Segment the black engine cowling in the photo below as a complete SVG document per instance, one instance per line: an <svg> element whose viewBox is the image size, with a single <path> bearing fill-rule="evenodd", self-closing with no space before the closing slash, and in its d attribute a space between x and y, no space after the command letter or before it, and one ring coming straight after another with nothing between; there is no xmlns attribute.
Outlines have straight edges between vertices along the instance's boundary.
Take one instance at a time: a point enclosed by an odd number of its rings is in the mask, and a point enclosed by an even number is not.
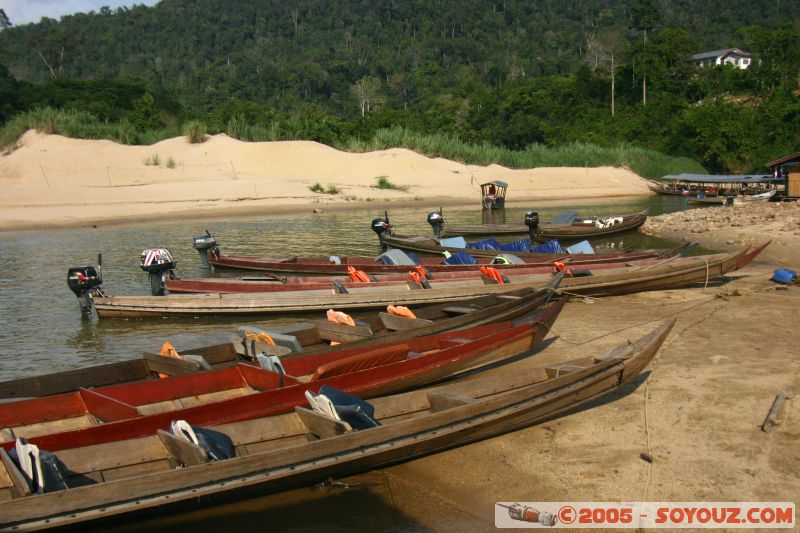
<svg viewBox="0 0 800 533"><path fill-rule="evenodd" d="M199 254L201 258L201 262L204 268L211 268L211 266L208 258L209 253L219 256L219 248L216 240L207 229L205 235L198 236L193 238L193 247Z"/></svg>
<svg viewBox="0 0 800 533"><path fill-rule="evenodd" d="M445 221L441 212L436 211L430 212L427 216L427 222L432 226L435 237L440 237L445 224Z"/></svg>
<svg viewBox="0 0 800 533"><path fill-rule="evenodd" d="M372 231L376 233L380 238L385 234L391 233L391 226L387 218L383 217L379 217L372 220L371 227Z"/></svg>
<svg viewBox="0 0 800 533"><path fill-rule="evenodd" d="M524 222L529 228L530 236L530 240L534 242L538 229L540 218L538 212L533 211L529 211L525 213Z"/></svg>
<svg viewBox="0 0 800 533"><path fill-rule="evenodd" d="M99 288L102 282L102 278L94 266L81 266L68 268L67 282L68 286L73 293L78 297L81 309L82 316L88 318L91 312L92 305L91 300L91 293Z"/></svg>
<svg viewBox="0 0 800 533"><path fill-rule="evenodd" d="M144 271L148 272L151 288L151 294L155 296L165 294L165 281L168 276L171 280L175 278L174 270L176 266L176 262L172 257L168 249L147 249L142 252L140 266Z"/></svg>

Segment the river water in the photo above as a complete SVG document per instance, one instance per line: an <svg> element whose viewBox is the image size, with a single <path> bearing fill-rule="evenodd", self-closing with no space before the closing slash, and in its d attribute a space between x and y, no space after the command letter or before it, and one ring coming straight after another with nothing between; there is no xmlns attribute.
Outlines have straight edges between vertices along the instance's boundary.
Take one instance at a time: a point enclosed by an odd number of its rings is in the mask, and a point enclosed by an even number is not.
<svg viewBox="0 0 800 533"><path fill-rule="evenodd" d="M242 319L179 319L85 320L80 317L78 302L66 285L67 267L96 263L97 254L102 253L104 288L108 294L149 294L149 282L138 266L142 249L168 247L178 263L178 274L186 278L217 275L201 268L198 254L191 248L191 238L208 228L216 237L224 253L247 255L376 255L381 252L376 237L369 228L371 219L382 214L382 210L356 209L346 212L310 213L203 221L155 221L105 227L0 233L0 380L45 373L137 357L145 350L157 350L166 339L180 348L198 346L230 336ZM306 488L175 515L160 514L147 521L115 526L121 530L153 529L175 531L217 530L228 531L350 531L370 524L372 530L404 531L487 529L492 526L471 515L447 510L448 500L433 487L426 493L406 487L379 471L347 480L355 488ZM682 199L659 196L536 206L543 221L563 211L605 215L636 212L647 207L652 215L687 208ZM425 210L406 208L390 210L391 223L403 234L430 234ZM649 248L670 246L674 243L635 232L592 244L596 246ZM485 215L479 208L445 208L445 218L452 223L480 223ZM519 223L530 206L510 207L495 215L495 222ZM246 323L265 323L254 317Z"/></svg>
<svg viewBox="0 0 800 533"><path fill-rule="evenodd" d="M80 317L78 302L66 285L67 267L97 263L97 254L103 254L103 289L110 295L149 295L149 281L139 266L141 250L148 248L169 248L177 262L178 274L184 278L217 275L203 268L190 240L208 228L217 238L223 253L244 255L301 256L355 255L374 256L380 253L377 237L370 229L370 219L382 215L382 210L357 209L346 211L255 217L228 220L148 222L92 228L65 229L0 233L0 380L68 369L136 357L146 350L157 350L165 340L170 340L179 349L199 346L228 336L243 319L178 319L84 320ZM683 199L659 196L541 206L537 208L543 221L563 211L605 215L635 212L648 207L653 215L685 208ZM411 208L390 210L391 223L403 234L431 234L425 211ZM601 246L667 247L673 243L634 232L595 244ZM480 208L445 208L445 218L452 223L480 223L483 215ZM495 215L498 222L522 222L526 207L509 207ZM247 323L266 323L257 317L244 319Z"/></svg>

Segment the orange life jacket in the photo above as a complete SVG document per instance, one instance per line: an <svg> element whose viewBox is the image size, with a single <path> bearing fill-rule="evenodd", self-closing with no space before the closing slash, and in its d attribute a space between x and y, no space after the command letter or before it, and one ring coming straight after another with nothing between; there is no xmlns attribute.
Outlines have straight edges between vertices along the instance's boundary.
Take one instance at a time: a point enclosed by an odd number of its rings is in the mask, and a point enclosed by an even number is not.
<svg viewBox="0 0 800 533"><path fill-rule="evenodd" d="M496 268L484 266L480 268L481 274L486 277L496 280L500 285L505 284L505 281L502 276Z"/></svg>
<svg viewBox="0 0 800 533"><path fill-rule="evenodd" d="M395 306L391 304L387 306L387 312L391 315L409 318L416 318L416 315L408 308L404 306Z"/></svg>
<svg viewBox="0 0 800 533"><path fill-rule="evenodd" d="M355 322L353 318L349 315L345 313L329 309L326 314L328 321L333 322L331 323L351 326L355 326Z"/></svg>
<svg viewBox="0 0 800 533"><path fill-rule="evenodd" d="M348 274L353 281L359 283L359 282L370 283L371 281L370 277L363 271L359 270L352 266L347 267Z"/></svg>
<svg viewBox="0 0 800 533"><path fill-rule="evenodd" d="M160 355L166 357L170 357L179 359L183 359L170 342L164 342L160 351ZM158 377L163 379L169 377L169 375L162 373L158 373Z"/></svg>
<svg viewBox="0 0 800 533"><path fill-rule="evenodd" d="M571 271L567 268L566 267L565 263L558 261L553 264L554 273L565 271L565 275L568 276L572 277L572 275Z"/></svg>

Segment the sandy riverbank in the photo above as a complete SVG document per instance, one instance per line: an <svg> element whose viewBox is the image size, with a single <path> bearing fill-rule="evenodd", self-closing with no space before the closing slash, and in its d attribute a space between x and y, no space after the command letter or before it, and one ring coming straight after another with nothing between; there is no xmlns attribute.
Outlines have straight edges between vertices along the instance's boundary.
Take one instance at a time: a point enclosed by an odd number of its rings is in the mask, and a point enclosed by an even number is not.
<svg viewBox="0 0 800 533"><path fill-rule="evenodd" d="M800 361L796 350L800 286L779 286L768 280L777 265L800 271L799 206L762 204L730 208L717 207L654 217L646 226L651 233L700 241L714 249L733 249L744 243L773 239L772 245L752 264L720 283L701 287L568 302L554 328L549 345L541 354L513 364L515 372L596 353L644 334L669 317L678 317L677 325L644 375L622 391L579 411L536 426L349 479L334 489L305 489L154 521L147 528L187 530L201 521L205 528L223 527L243 531L268 522L293 530L298 523L306 531L328 531L332 522L350 528L372 523L373 528L409 531L493 531L496 501L540 502L559 501L620 502L633 501L698 502L722 501L793 502L800 507ZM784 405L777 428L768 434L759 430L775 396L783 388L796 395ZM652 463L642 460L642 453L651 455Z"/></svg>
<svg viewBox="0 0 800 533"><path fill-rule="evenodd" d="M479 183L499 179L509 183L509 199L516 201L555 199L593 198L650 194L645 180L624 168L544 168L513 170L497 165L473 166L439 158L429 158L403 148L364 153L345 153L315 142L299 141L249 143L238 141L221 134L211 137L203 144L190 144L183 137L166 140L151 146L127 146L108 141L73 139L30 131L22 137L19 148L0 157L0 230L71 226L130 221L147 217L224 217L262 213L298 212L315 208L344 209L367 205L372 207L414 205L479 205ZM316 183L335 186L341 193L334 195L311 192L308 187ZM373 188L380 176L405 190L389 190ZM158 156L158 166L145 162Z"/></svg>

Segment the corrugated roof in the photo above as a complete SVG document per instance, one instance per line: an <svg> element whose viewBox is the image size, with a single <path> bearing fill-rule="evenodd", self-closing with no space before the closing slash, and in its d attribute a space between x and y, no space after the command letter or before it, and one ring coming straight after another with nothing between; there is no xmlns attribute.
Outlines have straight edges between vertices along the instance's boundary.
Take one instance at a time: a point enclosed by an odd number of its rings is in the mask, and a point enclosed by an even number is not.
<svg viewBox="0 0 800 533"><path fill-rule="evenodd" d="M737 48L728 48L724 49L716 50L713 51L700 53L692 55L692 58L696 60L702 59L715 58L733 53L737 53L739 55L748 56L752 55L750 53Z"/></svg>
<svg viewBox="0 0 800 533"><path fill-rule="evenodd" d="M772 168L772 167L797 160L800 160L800 152L798 152L793 154L777 159L766 164L767 167Z"/></svg>
<svg viewBox="0 0 800 533"><path fill-rule="evenodd" d="M664 179L673 180L689 183L736 183L740 184L759 183L782 182L784 178L775 178L770 174L738 175L709 175L684 173L679 175L669 175L664 177Z"/></svg>

